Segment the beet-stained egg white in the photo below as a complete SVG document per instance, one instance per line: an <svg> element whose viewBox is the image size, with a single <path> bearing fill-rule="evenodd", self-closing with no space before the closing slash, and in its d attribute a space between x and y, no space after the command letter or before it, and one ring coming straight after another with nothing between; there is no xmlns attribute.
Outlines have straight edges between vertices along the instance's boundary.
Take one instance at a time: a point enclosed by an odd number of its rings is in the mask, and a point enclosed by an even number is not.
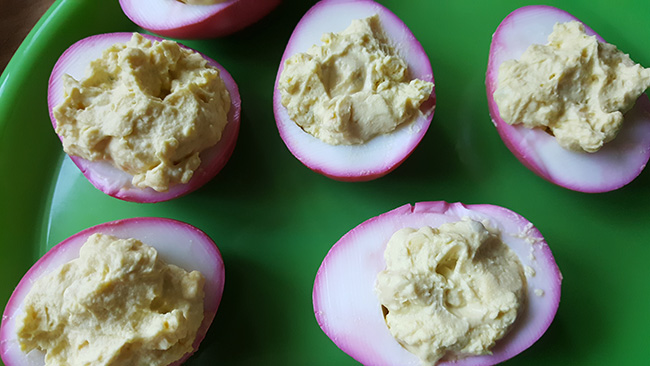
<svg viewBox="0 0 650 366"><path fill-rule="evenodd" d="M189 4L176 0L120 0L120 6L127 17L137 25L153 33L167 37L183 39L201 39L225 36L240 30L260 20L280 4L281 0L227 0L207 5L197 5Z"/></svg>
<svg viewBox="0 0 650 366"><path fill-rule="evenodd" d="M21 350L17 337L17 320L24 311L22 303L36 280L79 256L79 250L90 236L97 233L114 236L122 239L135 238L156 249L161 259L169 264L173 264L187 271L198 270L205 278L204 318L197 332L193 345L194 351L196 351L207 332L218 309L222 296L225 278L224 264L220 253L213 240L200 230L192 225L171 219L147 217L121 220L101 224L84 230L66 239L52 248L31 267L16 287L5 308L0 327L0 355L5 366L44 366L44 353L35 349L27 354ZM188 353L170 366L179 365L192 355Z"/></svg>
<svg viewBox="0 0 650 366"><path fill-rule="evenodd" d="M427 54L407 26L390 10L371 0L322 0L312 7L303 17L295 28L288 42L280 63L274 90L274 113L280 136L292 154L306 166L314 171L334 179L345 181L366 181L380 177L392 171L408 157L420 142L427 130L433 117L435 105L435 88L427 101L421 107L422 116L399 127L391 133L378 136L361 145L330 145L306 132L289 117L286 109L281 103L281 94L278 85L286 60L297 53L305 52L314 45L320 45L322 34L344 31L354 19L361 19L377 14L384 32L401 57L406 61L411 78L434 82L433 72Z"/></svg>
<svg viewBox="0 0 650 366"><path fill-rule="evenodd" d="M222 134L221 140L215 145L205 150L200 154L201 164L194 172L188 183L172 185L167 192L160 192L148 187L143 189L132 185L132 176L116 167L109 162L101 160L91 161L75 156L69 156L83 174L96 188L109 195L127 201L146 203L166 201L189 193L201 187L215 176L226 164L234 150L239 132L241 109L241 101L237 85L232 77L225 68L207 56L202 55L210 65L217 68L230 95L231 103L230 110L227 117L228 121ZM64 100L63 74L68 74L77 80L82 79L90 62L101 57L103 51L116 43L126 43L131 39L132 33L120 33L103 34L87 37L77 42L68 48L57 61L50 76L48 88L48 106L50 116L54 129L57 123L52 110ZM163 39L154 36L143 34L143 36L153 41L160 41Z"/></svg>
<svg viewBox="0 0 650 366"><path fill-rule="evenodd" d="M491 355L472 356L453 361L442 361L437 364L446 366L492 365L513 357L529 347L543 335L553 320L559 305L562 276L549 248L540 232L527 220L518 214L505 208L488 204L468 205L439 201L408 204L365 221L344 235L330 250L324 259L316 275L313 291L313 302L316 320L324 332L339 348L364 365L383 366L419 366L421 362L419 358L402 347L389 332L375 288L377 274L385 269L384 252L388 241L395 232L406 227L417 229L428 226L436 228L445 223L456 222L464 218L469 218L499 231L501 240L518 256L525 269L527 286L524 308L507 335L496 343Z"/></svg>
<svg viewBox="0 0 650 366"><path fill-rule="evenodd" d="M546 44L548 35L552 33L554 24L579 20L565 11L549 6L526 6L513 11L503 20L494 33L490 49L486 78L486 88L490 114L499 134L508 148L524 165L541 177L560 186L577 191L593 193L615 190L629 183L641 173L650 157L650 102L645 94L640 97L633 108L625 114L623 126L617 137L596 153L585 153L570 151L559 146L554 137L540 129L529 129L519 125L510 125L501 119L493 94L497 88L499 67L505 60L518 59L531 44ZM601 43L603 39L585 24L587 34L596 36Z"/></svg>

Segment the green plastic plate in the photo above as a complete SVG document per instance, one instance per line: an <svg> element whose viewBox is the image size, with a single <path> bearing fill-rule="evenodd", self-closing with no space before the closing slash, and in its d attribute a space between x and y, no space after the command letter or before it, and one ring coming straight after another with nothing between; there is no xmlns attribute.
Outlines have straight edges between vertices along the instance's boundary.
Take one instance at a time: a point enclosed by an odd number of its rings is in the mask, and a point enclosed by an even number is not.
<svg viewBox="0 0 650 366"><path fill-rule="evenodd" d="M168 203L132 204L108 197L93 187L63 153L47 112L46 91L50 71L60 54L76 40L98 33L139 30L121 11L118 1L58 0L29 34L0 79L0 302L3 307L23 274L47 250L65 238L85 228L111 220L141 216L171 217L195 225L209 234L220 248L226 265L226 283L222 304L205 341L186 365L357 365L331 342L314 320L311 296L314 276L327 251L343 234L365 220L406 203L439 200L497 204L512 209L532 221L546 237L564 277L561 305L554 322L541 340L506 365L642 365L650 360L650 171L645 172L631 184L613 193L583 194L557 187L532 174L504 147L488 115L484 81L491 34L509 12L531 1L484 1L380 0L408 25L427 51L434 71L438 104L432 125L419 147L401 167L381 179L360 184L334 181L309 170L290 154L277 133L272 108L272 93L278 63L294 26L315 1L287 0L263 21L239 33L222 39L184 42L189 46L207 54L225 66L239 84L243 107L239 141L230 162L214 180L194 193ZM650 5L645 1L578 0L546 2L571 12L643 65L650 66L648 27Z"/></svg>

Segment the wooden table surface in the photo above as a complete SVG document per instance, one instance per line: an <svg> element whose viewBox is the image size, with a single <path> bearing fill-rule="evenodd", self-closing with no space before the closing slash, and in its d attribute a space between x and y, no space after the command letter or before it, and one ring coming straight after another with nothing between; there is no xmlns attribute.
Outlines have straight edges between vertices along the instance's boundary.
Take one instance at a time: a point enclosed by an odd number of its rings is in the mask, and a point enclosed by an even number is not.
<svg viewBox="0 0 650 366"><path fill-rule="evenodd" d="M38 20L53 3L55 0L0 0L0 72L4 71L7 64L19 46ZM109 1L107 0L91 0L94 1Z"/></svg>

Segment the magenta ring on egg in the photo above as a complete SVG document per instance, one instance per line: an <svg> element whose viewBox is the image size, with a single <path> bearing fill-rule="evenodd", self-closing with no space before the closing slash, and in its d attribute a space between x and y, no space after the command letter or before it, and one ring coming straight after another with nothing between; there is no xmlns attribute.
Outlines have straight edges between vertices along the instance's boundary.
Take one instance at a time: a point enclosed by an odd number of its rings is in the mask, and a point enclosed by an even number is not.
<svg viewBox="0 0 650 366"><path fill-rule="evenodd" d="M175 220L164 218L145 217L127 219L110 222L91 227L71 236L55 246L39 259L27 272L16 287L5 308L0 329L0 355L6 366L43 366L44 353L35 350L27 354L21 351L17 338L17 319L22 310L22 303L34 282L39 278L53 271L60 266L78 257L80 248L92 234L100 233L121 238L135 238L155 248L166 263L174 264L188 271L199 270L205 278L204 318L197 332L193 347L195 352L207 332L219 307L225 282L225 268L220 252L212 239L202 231L191 225ZM192 354L188 353L182 359L169 366L180 365Z"/></svg>
<svg viewBox="0 0 650 366"><path fill-rule="evenodd" d="M650 101L645 94L640 97L633 109L625 114L623 126L617 137L596 153L583 153L570 151L558 145L554 137L539 129L529 129L519 125L510 125L501 119L493 94L497 87L499 67L503 61L519 58L530 44L546 44L548 35L552 32L554 23L579 20L568 12L549 6L526 6L513 11L501 22L493 36L489 56L486 78L486 87L489 110L494 124L503 141L520 162L541 177L560 186L577 191L592 193L605 192L617 189L631 182L642 172L650 157ZM595 35L600 42L605 41L585 24L586 34Z"/></svg>
<svg viewBox="0 0 650 366"><path fill-rule="evenodd" d="M183 39L201 39L225 36L240 30L256 22L265 16L280 4L281 0L227 0L223 2L211 5L189 5L176 0L119 0L120 6L127 17L136 24L151 32L162 36Z"/></svg>
<svg viewBox="0 0 650 366"><path fill-rule="evenodd" d="M212 59L202 54L209 64L219 69L220 75L230 95L231 105L228 115L228 120L220 141L200 154L201 164L188 183L171 186L167 192L158 192L151 188L142 188L134 187L131 183L132 176L105 161L91 161L75 156L69 156L83 174L96 188L109 195L127 201L146 203L166 201L189 193L201 187L213 178L226 164L234 150L239 132L241 109L241 101L237 85L232 77L225 68ZM126 43L131 39L132 33L109 33L87 37L77 42L67 49L58 60L54 67L49 80L48 91L48 105L51 122L56 129L57 123L52 110L63 101L64 95L62 76L67 73L79 81L83 77L87 66L91 61L101 57L103 51L116 43ZM143 36L153 41L162 41L159 37L143 34Z"/></svg>
<svg viewBox="0 0 650 366"><path fill-rule="evenodd" d="M344 235L330 250L323 261L316 275L313 292L313 303L316 320L323 331L339 348L364 365L385 366L397 365L406 366L417 366L421 364L418 357L410 353L397 342L390 333L385 322L380 303L374 291L377 274L385 268L384 251L389 238L398 230L406 227L419 228L424 226L437 227L445 223L458 221L466 217L486 223L491 227L499 229L502 241L520 257L522 265L531 267L535 271L535 276L527 276L527 286L526 307L507 335L496 343L492 355L472 356L454 361L441 361L438 365L453 366L492 365L513 357L529 347L539 339L551 324L559 306L562 276L549 248L539 231L526 219L514 212L502 207L487 204L467 205L439 201L408 204L365 221Z"/></svg>
<svg viewBox="0 0 650 366"><path fill-rule="evenodd" d="M280 76L284 68L284 62L294 54L307 51L313 44L320 44L320 38L324 32L342 32L354 20L378 14L385 33L392 42L400 55L407 62L411 78L434 82L433 72L427 54L407 26L393 13L385 7L371 0L323 0L314 5L303 17L293 31L281 60L274 89L274 112L279 134L291 153L308 168L331 178L344 181L366 181L381 177L398 167L412 152L422 139L430 125L435 110L435 88L428 100L421 106L422 116L398 128L390 134L378 136L362 145L330 145L302 130L288 115L286 109L281 103L281 93L278 87Z"/></svg>

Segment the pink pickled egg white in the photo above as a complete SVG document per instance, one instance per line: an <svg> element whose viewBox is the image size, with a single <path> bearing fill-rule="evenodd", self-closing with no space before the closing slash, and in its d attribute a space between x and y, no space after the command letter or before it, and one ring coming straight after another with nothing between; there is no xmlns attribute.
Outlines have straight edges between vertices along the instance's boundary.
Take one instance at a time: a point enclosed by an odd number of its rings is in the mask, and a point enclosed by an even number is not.
<svg viewBox="0 0 650 366"><path fill-rule="evenodd" d="M461 366L495 364L510 358L526 349L539 339L553 321L560 299L561 275L550 250L539 231L526 219L510 210L494 205L467 205L437 201L405 205L366 221L344 235L331 249L323 261L316 276L313 293L313 302L316 319L321 328L339 348L364 365L385 366L420 366L420 360L401 346L390 333L384 319L380 303L374 291L377 273L385 269L384 251L389 238L398 230L407 227L419 229L424 226L437 227L444 223L455 222L467 217L499 229L502 241L520 257L522 265L531 267L535 272L534 277L527 276L527 302L525 309L508 334L494 346L492 355L472 356L456 361L441 361L438 365ZM543 296L535 293L543 290Z"/></svg>
<svg viewBox="0 0 650 366"><path fill-rule="evenodd" d="M4 312L0 329L0 355L6 366L44 366L44 353L36 350L26 354L21 351L17 338L17 318L23 313L22 302L37 279L53 271L62 265L78 257L80 248L91 234L100 233L110 235L120 238L134 238L156 248L161 259L167 263L174 264L188 271L199 270L205 278L204 318L193 345L195 351L205 336L217 311L222 296L225 277L224 264L220 253L214 242L202 231L191 225L171 219L146 217L121 220L98 225L82 231L66 239L54 247L36 262L20 281L9 300ZM188 354L172 365L179 365L192 354Z"/></svg>
<svg viewBox="0 0 650 366"><path fill-rule="evenodd" d="M127 201L148 203L165 201L182 196L199 188L213 178L225 165L234 151L239 130L241 110L241 101L237 85L229 73L220 65L209 57L202 55L210 64L218 69L231 98L231 106L228 116L228 122L218 143L200 154L201 164L188 183L174 185L166 192L158 192L150 188L137 188L130 183L133 176L117 168L107 161L91 161L75 156L69 156L84 175L96 188L109 195ZM101 57L104 50L116 43L127 43L131 38L133 33L107 33L93 36L80 40L67 49L58 60L54 67L49 80L48 91L48 105L51 121L55 128L57 124L52 109L64 101L64 92L62 76L67 73L77 80L84 78L86 70L90 62ZM161 38L143 34L143 36L154 41L161 41Z"/></svg>
<svg viewBox="0 0 650 366"><path fill-rule="evenodd" d="M193 39L210 38L224 36L240 30L256 22L268 14L279 4L282 0L229 0L221 3L210 5L189 5L176 0L119 0L120 4L125 15L137 25L153 33L167 37L185 39Z"/></svg>
<svg viewBox="0 0 650 366"><path fill-rule="evenodd" d="M323 34L329 32L340 32L346 29L352 21L378 14L384 31L408 65L411 77L434 82L433 72L427 54L408 28L398 17L385 7L371 0L324 0L319 2L306 13L293 31L280 63L274 90L274 113L278 129L281 137L292 154L309 168L331 178L344 181L363 181L378 178L392 171L406 159L420 142L432 121L435 105L435 90L422 107L423 116L399 128L392 133L375 137L363 145L330 145L305 132L288 115L286 109L281 103L281 93L278 87L279 80L286 60L296 53L305 52L314 45L323 44L320 40Z"/></svg>
<svg viewBox="0 0 650 366"><path fill-rule="evenodd" d="M546 44L548 35L552 33L554 24L577 20L574 16L562 10L548 6L526 6L513 11L502 22L494 33L490 49L486 80L486 85L489 109L493 122L505 144L524 165L541 177L560 186L577 191L593 193L615 190L627 184L636 178L644 168L650 156L650 102L645 94L640 97L633 109L626 113L623 126L617 137L595 153L583 153L570 151L558 145L554 137L539 129L530 129L517 125L511 126L501 119L493 94L497 88L499 67L503 61L519 58L531 44ZM586 33L596 36L599 41L605 41L585 24Z"/></svg>

